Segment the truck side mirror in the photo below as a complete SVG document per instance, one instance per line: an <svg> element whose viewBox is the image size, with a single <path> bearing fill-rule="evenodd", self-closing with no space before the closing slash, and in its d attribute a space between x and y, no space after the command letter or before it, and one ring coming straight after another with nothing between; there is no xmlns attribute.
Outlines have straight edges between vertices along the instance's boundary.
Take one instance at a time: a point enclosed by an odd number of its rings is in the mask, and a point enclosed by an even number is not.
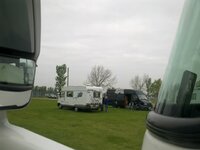
<svg viewBox="0 0 200 150"><path fill-rule="evenodd" d="M0 50L0 110L5 109L11 109L20 108L28 104L31 94L34 82L35 74L36 62L39 55L40 49L40 0L1 0L0 3Z"/></svg>
<svg viewBox="0 0 200 150"><path fill-rule="evenodd" d="M197 74L194 73L187 70L185 71L184 71L179 90L177 98L177 106L178 104L177 114L180 118L180 116L184 116L189 113L188 112L187 110L189 105L191 101L192 95L195 85L196 80L197 78Z"/></svg>

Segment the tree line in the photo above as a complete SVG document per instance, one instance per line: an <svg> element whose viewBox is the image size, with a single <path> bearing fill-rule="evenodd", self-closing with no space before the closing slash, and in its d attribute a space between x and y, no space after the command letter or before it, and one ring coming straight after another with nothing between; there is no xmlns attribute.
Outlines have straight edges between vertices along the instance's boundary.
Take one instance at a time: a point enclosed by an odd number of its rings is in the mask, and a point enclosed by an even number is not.
<svg viewBox="0 0 200 150"><path fill-rule="evenodd" d="M97 86L105 88L114 88L114 86L117 82L117 79L115 75L114 76L112 72L110 69L104 68L106 67L99 65L93 66L90 72L87 77L86 81L83 83L84 85ZM145 74L142 76L136 75L130 80L130 84L132 88L136 90L140 90L146 93L147 97L157 97L162 82L161 79L157 79L153 81L151 77L148 76L150 75ZM39 87L39 86L34 87L33 92L33 96L42 96L54 94L57 95L61 95L61 91L64 86L65 86L67 77L66 74L67 70L67 66L64 64L62 65L57 65L56 68L56 72L57 76L55 78L56 83L55 84L55 88L49 87L51 88L48 88L44 86Z"/></svg>
<svg viewBox="0 0 200 150"><path fill-rule="evenodd" d="M43 86L34 86L33 90L32 91L32 96L37 97L45 97L56 98L57 94L57 92L56 88Z"/></svg>
<svg viewBox="0 0 200 150"><path fill-rule="evenodd" d="M138 75L137 75L133 78L131 79L130 84L132 88L136 90L140 90L146 93L147 97L152 98L157 98L158 96L160 87L162 83L162 80L160 78L153 81L151 80L153 79L148 76L150 75L144 74L142 77Z"/></svg>

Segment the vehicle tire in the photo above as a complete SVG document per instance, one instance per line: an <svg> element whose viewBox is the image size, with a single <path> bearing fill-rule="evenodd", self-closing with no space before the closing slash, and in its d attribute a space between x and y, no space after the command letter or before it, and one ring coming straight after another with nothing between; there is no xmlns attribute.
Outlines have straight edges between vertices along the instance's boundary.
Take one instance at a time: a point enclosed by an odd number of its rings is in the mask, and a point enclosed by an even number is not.
<svg viewBox="0 0 200 150"><path fill-rule="evenodd" d="M59 103L58 105L59 109L62 109L64 107Z"/></svg>
<svg viewBox="0 0 200 150"><path fill-rule="evenodd" d="M78 112L78 108L76 106L74 109L75 112Z"/></svg>

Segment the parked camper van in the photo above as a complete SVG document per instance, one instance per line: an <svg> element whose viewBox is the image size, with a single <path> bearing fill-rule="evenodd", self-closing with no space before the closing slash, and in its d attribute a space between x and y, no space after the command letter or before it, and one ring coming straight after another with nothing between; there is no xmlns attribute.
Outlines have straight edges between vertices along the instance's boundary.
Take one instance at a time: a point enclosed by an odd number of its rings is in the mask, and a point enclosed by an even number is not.
<svg viewBox="0 0 200 150"><path fill-rule="evenodd" d="M150 110L152 109L152 105L148 100L145 94L141 91L130 89L108 89L107 92L108 99L110 100L110 104L114 107L122 107L120 108L132 107L133 109L144 110Z"/></svg>
<svg viewBox="0 0 200 150"><path fill-rule="evenodd" d="M57 104L59 108L62 108L63 106L68 107L74 108L75 111L78 111L78 109L98 110L102 104L102 96L103 90L101 87L89 86L69 86L63 88L61 97L58 98L58 102Z"/></svg>

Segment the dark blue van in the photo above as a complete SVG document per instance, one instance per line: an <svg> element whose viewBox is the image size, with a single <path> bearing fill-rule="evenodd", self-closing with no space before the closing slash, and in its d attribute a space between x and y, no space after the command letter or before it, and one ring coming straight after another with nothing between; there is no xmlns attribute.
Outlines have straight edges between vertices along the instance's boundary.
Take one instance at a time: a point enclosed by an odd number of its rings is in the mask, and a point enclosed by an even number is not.
<svg viewBox="0 0 200 150"><path fill-rule="evenodd" d="M106 94L107 94L109 100L109 104L113 106L113 107L130 108L137 110L152 110L152 106L153 107L151 103L147 98L145 94L141 91L130 89L108 89Z"/></svg>

